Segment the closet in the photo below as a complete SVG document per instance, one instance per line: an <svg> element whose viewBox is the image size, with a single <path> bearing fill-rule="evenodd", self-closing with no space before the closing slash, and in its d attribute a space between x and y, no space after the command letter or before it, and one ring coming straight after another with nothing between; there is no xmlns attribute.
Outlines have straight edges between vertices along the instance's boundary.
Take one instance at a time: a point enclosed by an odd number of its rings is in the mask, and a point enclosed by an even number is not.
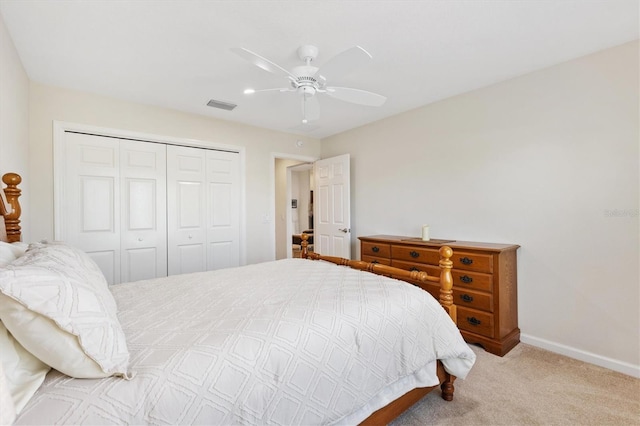
<svg viewBox="0 0 640 426"><path fill-rule="evenodd" d="M59 151L62 157L55 162L63 168L56 173L56 218L56 238L83 249L96 261L110 284L237 266L240 258L240 166L238 153L70 132L65 132L63 146Z"/></svg>

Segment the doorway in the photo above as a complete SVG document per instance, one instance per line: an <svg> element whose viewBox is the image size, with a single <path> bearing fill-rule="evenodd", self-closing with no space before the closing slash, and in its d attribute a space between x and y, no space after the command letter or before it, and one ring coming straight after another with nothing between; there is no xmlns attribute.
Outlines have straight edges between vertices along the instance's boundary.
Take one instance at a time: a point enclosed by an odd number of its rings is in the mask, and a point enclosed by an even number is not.
<svg viewBox="0 0 640 426"><path fill-rule="evenodd" d="M314 222L313 209L313 190L314 186L313 163L305 163L288 167L287 176L287 185L289 194L287 198L290 202L290 214L287 220L287 242L290 238L292 246L290 250L287 246L287 257L301 257L301 252L302 234L306 234L308 243L308 250L313 251Z"/></svg>
<svg viewBox="0 0 640 426"><path fill-rule="evenodd" d="M311 164L316 158L306 158L296 157L292 158L274 157L274 223L275 259L278 260L292 257L292 238L294 227L291 226L294 216L293 211L298 212L298 208L292 208L292 199L300 200L292 196L292 173L291 168L299 166L304 167L305 164Z"/></svg>

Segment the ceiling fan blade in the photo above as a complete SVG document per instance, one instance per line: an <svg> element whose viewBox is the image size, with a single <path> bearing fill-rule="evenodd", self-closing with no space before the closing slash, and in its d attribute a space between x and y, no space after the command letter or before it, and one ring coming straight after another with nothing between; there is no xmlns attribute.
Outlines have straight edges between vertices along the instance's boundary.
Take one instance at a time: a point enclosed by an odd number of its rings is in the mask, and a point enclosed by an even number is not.
<svg viewBox="0 0 640 426"><path fill-rule="evenodd" d="M343 76L362 66L371 60L372 57L366 50L359 46L355 46L340 53L328 60L316 73L316 75L320 75L327 80L329 80Z"/></svg>
<svg viewBox="0 0 640 426"><path fill-rule="evenodd" d="M303 123L307 124L306 123L310 121L314 121L319 119L320 115L320 109L318 100L317 96L304 95L302 98L302 105Z"/></svg>
<svg viewBox="0 0 640 426"><path fill-rule="evenodd" d="M275 74L282 75L286 77L295 79L295 76L287 70L283 68L271 61L245 48L231 48L230 50L249 62L264 70Z"/></svg>
<svg viewBox="0 0 640 426"><path fill-rule="evenodd" d="M256 93L265 92L275 91L284 92L288 92L295 91L295 89L283 87L278 87L280 88L257 89L253 89L249 88L244 90L244 94L248 95Z"/></svg>
<svg viewBox="0 0 640 426"><path fill-rule="evenodd" d="M367 106L381 106L386 102L387 98L384 96L368 91L358 89L341 87L327 87L325 93L334 98L344 101Z"/></svg>

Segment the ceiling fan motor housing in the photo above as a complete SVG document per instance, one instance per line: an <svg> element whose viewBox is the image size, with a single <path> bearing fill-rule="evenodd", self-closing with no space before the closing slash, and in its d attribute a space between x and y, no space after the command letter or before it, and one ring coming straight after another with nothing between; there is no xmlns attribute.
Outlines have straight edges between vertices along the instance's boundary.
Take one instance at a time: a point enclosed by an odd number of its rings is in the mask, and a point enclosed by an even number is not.
<svg viewBox="0 0 640 426"><path fill-rule="evenodd" d="M292 74L296 77L294 82L292 80L292 87L297 89L297 93L312 96L321 89L320 84L315 77L315 75L319 68L307 65L299 66L292 69Z"/></svg>

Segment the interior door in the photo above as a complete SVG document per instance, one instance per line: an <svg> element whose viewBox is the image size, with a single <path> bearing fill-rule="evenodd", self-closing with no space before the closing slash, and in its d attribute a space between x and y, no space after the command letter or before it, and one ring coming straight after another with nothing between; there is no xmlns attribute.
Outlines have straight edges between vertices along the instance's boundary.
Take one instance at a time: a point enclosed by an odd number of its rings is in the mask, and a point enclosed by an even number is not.
<svg viewBox="0 0 640 426"><path fill-rule="evenodd" d="M207 214L207 269L211 270L239 266L240 262L240 185L239 158L238 153L210 150L206 150Z"/></svg>
<svg viewBox="0 0 640 426"><path fill-rule="evenodd" d="M64 194L58 194L64 201L63 207L64 234L60 236L64 241L85 251L99 266L109 284L167 276L166 228L165 145L69 132L65 134L65 147Z"/></svg>
<svg viewBox="0 0 640 426"><path fill-rule="evenodd" d="M344 258L351 259L350 202L350 158L349 153L339 156L316 161L314 165L315 184L314 203L314 251L324 255L343 257Z"/></svg>
<svg viewBox="0 0 640 426"><path fill-rule="evenodd" d="M127 282L167 276L166 199L166 145L154 143L122 140L120 144L121 225L121 282Z"/></svg>
<svg viewBox="0 0 640 426"><path fill-rule="evenodd" d="M167 213L168 257L168 275L205 271L207 267L206 248L206 219L205 215L206 199L206 178L205 165L206 151L196 148L168 145L167 150Z"/></svg>
<svg viewBox="0 0 640 426"><path fill-rule="evenodd" d="M99 266L109 284L119 283L121 267L120 244L120 195L119 174L120 160L118 139L75 133L65 133L65 159L63 194L57 194L63 202L63 212L62 216L64 233L60 237L64 241L85 251Z"/></svg>

